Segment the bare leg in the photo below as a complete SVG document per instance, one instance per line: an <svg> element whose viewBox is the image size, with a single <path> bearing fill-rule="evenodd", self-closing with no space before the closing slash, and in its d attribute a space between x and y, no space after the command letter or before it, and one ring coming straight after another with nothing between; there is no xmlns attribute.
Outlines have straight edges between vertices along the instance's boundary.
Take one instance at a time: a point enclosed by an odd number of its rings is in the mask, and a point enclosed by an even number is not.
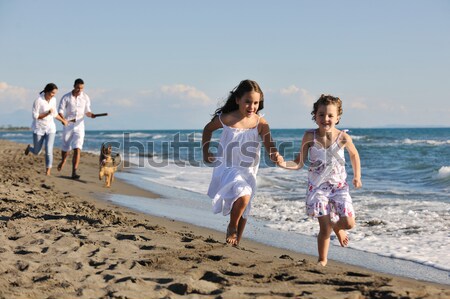
<svg viewBox="0 0 450 299"><path fill-rule="evenodd" d="M77 148L73 150L73 157L72 174L72 178L77 179L80 177L76 172L78 168L81 154L81 150Z"/></svg>
<svg viewBox="0 0 450 299"><path fill-rule="evenodd" d="M227 235L226 239L227 243L234 245L238 245L238 232L239 224L241 220L243 214L250 200L250 196L246 195L237 199L234 203L230 215L230 221L227 230ZM243 230L245 226L245 223L242 228L241 235L242 237Z"/></svg>
<svg viewBox="0 0 450 299"><path fill-rule="evenodd" d="M239 244L242 237L243 233L244 230L246 225L247 219L241 217L239 221L237 233L237 245Z"/></svg>
<svg viewBox="0 0 450 299"><path fill-rule="evenodd" d="M61 151L61 162L58 164L57 169L59 171L61 171L65 164L67 159L68 153L69 152Z"/></svg>
<svg viewBox="0 0 450 299"><path fill-rule="evenodd" d="M46 168L46 175L49 176L51 175L51 168Z"/></svg>
<svg viewBox="0 0 450 299"><path fill-rule="evenodd" d="M330 237L332 229L332 224L329 215L326 215L318 218L320 229L317 239L318 245L318 255L319 253L318 263L323 266L326 266L327 262L327 258L330 242Z"/></svg>
<svg viewBox="0 0 450 299"><path fill-rule="evenodd" d="M340 218L333 226L333 230L338 238L339 242L342 247L346 247L348 245L349 241L346 230L353 228L355 225L355 221L354 217L340 217Z"/></svg>

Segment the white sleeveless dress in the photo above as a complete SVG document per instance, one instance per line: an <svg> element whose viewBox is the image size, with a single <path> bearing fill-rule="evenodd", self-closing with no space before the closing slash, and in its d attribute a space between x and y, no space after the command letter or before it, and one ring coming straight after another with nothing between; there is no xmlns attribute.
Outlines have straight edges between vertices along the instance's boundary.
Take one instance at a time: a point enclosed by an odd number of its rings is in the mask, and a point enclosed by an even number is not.
<svg viewBox="0 0 450 299"><path fill-rule="evenodd" d="M258 131L259 119L257 124L254 128L248 129L242 129L226 126L222 121L219 114L219 119L223 126L223 131L220 139L218 151L216 157L212 178L208 191L208 195L212 200L213 212L218 213L222 212L224 216L230 214L233 204L238 198L246 195L250 195L250 200L243 214L242 218L247 218L251 208L251 204L256 192L256 177L259 166L260 158L260 139Z"/></svg>

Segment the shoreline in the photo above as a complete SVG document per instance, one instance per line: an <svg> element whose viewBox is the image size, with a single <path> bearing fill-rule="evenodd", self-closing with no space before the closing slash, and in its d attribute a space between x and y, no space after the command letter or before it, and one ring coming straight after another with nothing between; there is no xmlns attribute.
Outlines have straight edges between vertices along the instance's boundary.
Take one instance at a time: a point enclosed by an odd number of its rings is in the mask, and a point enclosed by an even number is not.
<svg viewBox="0 0 450 299"><path fill-rule="evenodd" d="M106 189L98 179L98 157L83 152L80 167L81 180L76 181L69 179L71 165L67 164L60 174L54 169L51 177L45 177L44 156L23 155L24 145L0 139L0 163L3 169L0 178L2 184L0 206L0 259L0 295L8 298L31 297L39 298L53 296L64 298L87 298L109 296L119 296L135 298L146 296L153 298L193 294L207 298L244 298L265 297L278 298L303 296L307 298L359 298L389 295L394 298L404 296L411 298L445 298L450 296L450 286L414 280L377 272L333 261L326 268L315 266L315 257L269 246L248 240L243 240L242 247L234 248L223 243L225 233L173 220L140 213L105 200L100 197L118 194L149 199L158 198L156 194L119 180L115 181L110 189ZM60 154L55 150L55 166Z"/></svg>

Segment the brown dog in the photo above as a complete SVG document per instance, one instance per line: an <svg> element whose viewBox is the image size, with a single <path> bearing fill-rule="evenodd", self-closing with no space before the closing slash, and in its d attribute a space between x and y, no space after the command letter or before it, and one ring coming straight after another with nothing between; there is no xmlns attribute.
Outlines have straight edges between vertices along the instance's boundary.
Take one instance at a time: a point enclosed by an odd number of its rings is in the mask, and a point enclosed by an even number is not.
<svg viewBox="0 0 450 299"><path fill-rule="evenodd" d="M114 179L114 174L117 170L117 166L115 165L115 161L112 157L112 150L111 145L107 145L103 144L101 148L101 150L99 162L100 166L99 173L99 180L102 180L104 176L105 178L105 187L109 188Z"/></svg>

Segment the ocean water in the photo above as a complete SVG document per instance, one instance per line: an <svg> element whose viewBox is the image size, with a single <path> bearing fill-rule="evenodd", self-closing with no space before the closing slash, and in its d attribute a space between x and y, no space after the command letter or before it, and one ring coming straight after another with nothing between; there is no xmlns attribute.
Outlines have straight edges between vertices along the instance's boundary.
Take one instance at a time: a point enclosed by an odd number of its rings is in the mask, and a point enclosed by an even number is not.
<svg viewBox="0 0 450 299"><path fill-rule="evenodd" d="M350 189L355 209L357 226L349 232L350 243L349 247L355 250L412 262L450 272L450 128L424 128L402 129L353 129L349 131L359 152L361 159L363 188L358 190ZM209 199L205 196L213 169L201 163L201 130L170 131L142 130L138 131L86 131L85 150L98 153L103 142L110 142L125 167L133 166L130 170L139 180L124 173L118 175L143 188L159 192L167 197L176 196L180 190L190 201L176 200L178 211L185 205L185 209L208 211L210 207ZM295 235L316 236L318 232L318 222L305 216L305 196L307 180L307 168L297 171L289 171L274 167L264 154L258 176L258 190L251 213L252 218L272 230L282 232L284 236ZM299 148L304 129L272 129L273 137L286 159L292 159ZM0 132L0 138L29 144L32 140L32 132ZM183 215L182 221L198 220L199 215L193 212ZM350 161L347 156L348 181L351 182L352 172ZM212 141L217 142L221 132L215 132ZM60 132L55 141L55 147L60 147ZM140 201L134 201L134 208L139 209ZM331 242L337 246L339 242L335 239ZM175 201L165 201L171 205Z"/></svg>

